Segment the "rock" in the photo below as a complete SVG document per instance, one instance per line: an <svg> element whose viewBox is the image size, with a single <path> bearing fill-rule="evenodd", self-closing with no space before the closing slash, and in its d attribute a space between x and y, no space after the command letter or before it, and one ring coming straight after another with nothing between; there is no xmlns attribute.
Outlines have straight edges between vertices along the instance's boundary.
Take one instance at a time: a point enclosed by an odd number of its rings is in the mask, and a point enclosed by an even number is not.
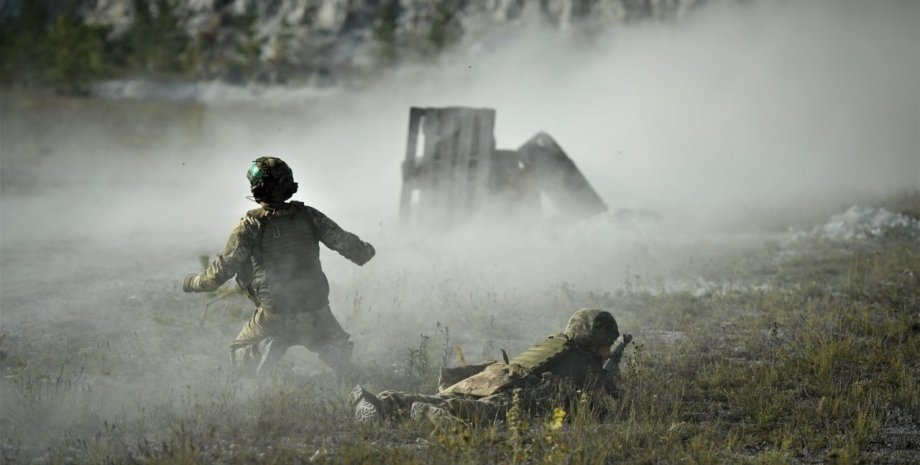
<svg viewBox="0 0 920 465"><path fill-rule="evenodd" d="M377 66L392 64L396 58L404 60L430 56L451 43L470 41L487 31L515 25L537 24L561 30L573 29L602 30L621 23L640 19L671 20L683 17L699 0L444 0L437 2L417 0L166 0L180 27L189 38L201 63L195 65L196 72L205 79L219 77L270 80L283 80L294 71L308 77L326 73L336 83L338 75L360 74ZM111 37L117 38L129 31L139 16L139 8L148 8L151 16L157 17L160 1L116 0L76 0L77 12L87 25L112 27ZM0 1L0 19L15 20L24 5L23 0ZM53 12L66 12L71 2L64 0L39 0Z"/></svg>

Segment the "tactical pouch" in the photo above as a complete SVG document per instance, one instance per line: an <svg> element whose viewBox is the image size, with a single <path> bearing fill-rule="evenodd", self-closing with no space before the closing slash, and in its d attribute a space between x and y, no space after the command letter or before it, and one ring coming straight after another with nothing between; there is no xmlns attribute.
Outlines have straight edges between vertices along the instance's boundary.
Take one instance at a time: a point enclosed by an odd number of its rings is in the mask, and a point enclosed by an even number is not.
<svg viewBox="0 0 920 465"><path fill-rule="evenodd" d="M521 353L510 359L509 364L520 369L525 375L530 374L539 374L574 348L572 343L566 335L561 333L551 336Z"/></svg>
<svg viewBox="0 0 920 465"><path fill-rule="evenodd" d="M564 334L556 334L531 347L520 354L510 359L508 363L492 363L479 372L443 389L439 389L440 394L450 393L484 397L492 395L513 386L521 384L529 375L540 374L567 353L574 349L573 345Z"/></svg>

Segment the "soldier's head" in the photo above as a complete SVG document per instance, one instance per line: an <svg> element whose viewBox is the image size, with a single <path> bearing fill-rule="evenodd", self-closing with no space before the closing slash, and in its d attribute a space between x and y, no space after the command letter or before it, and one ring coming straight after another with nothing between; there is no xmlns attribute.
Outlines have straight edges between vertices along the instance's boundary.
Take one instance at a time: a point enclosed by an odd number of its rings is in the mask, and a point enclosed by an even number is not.
<svg viewBox="0 0 920 465"><path fill-rule="evenodd" d="M247 172L247 177L250 182L253 199L261 204L276 205L284 202L297 192L298 184L294 181L292 171L284 161L275 157L261 157L255 160Z"/></svg>
<svg viewBox="0 0 920 465"><path fill-rule="evenodd" d="M582 309L575 312L569 320L564 331L571 341L592 352L600 350L609 349L619 336L618 326L613 316L607 311L600 309Z"/></svg>

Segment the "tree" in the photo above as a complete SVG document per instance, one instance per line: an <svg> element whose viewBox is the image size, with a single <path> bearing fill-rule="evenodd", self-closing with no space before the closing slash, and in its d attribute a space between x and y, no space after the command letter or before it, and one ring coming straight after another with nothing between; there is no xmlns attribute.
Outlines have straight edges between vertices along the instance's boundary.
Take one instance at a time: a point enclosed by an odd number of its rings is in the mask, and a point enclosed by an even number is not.
<svg viewBox="0 0 920 465"><path fill-rule="evenodd" d="M384 0L380 5L377 12L377 17L372 30L374 39L377 44L378 51L377 56L380 63L385 66L389 66L395 64L398 58L397 34L398 22L401 11L398 0Z"/></svg>
<svg viewBox="0 0 920 465"><path fill-rule="evenodd" d="M177 16L174 2L170 0L156 0L152 2L141 0L134 0L135 14L134 22L120 39L125 66L130 69L140 69L145 71L168 72L187 71L192 65L184 59L191 42L189 35L184 31Z"/></svg>
<svg viewBox="0 0 920 465"><path fill-rule="evenodd" d="M45 57L49 60L45 75L55 88L65 93L82 93L86 91L85 85L92 79L101 75L105 65L105 34L108 29L88 26L71 10L57 16L48 28L44 44Z"/></svg>
<svg viewBox="0 0 920 465"><path fill-rule="evenodd" d="M457 19L457 14L459 8L454 0L436 0L434 3L434 12L431 24L428 31L428 41L434 54L438 54L447 47L457 42L462 34L459 23Z"/></svg>

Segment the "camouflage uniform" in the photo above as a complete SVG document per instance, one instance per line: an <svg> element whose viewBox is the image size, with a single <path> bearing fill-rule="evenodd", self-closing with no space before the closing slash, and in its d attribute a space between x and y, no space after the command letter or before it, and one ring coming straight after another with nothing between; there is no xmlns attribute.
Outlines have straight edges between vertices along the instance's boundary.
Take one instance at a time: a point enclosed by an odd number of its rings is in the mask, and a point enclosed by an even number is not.
<svg viewBox="0 0 920 465"><path fill-rule="evenodd" d="M603 369L605 360L598 353L598 347L613 345L619 335L615 321L609 312L597 309L584 309L576 312L570 319L565 332L551 336L504 363L490 362L480 365L442 370L438 395L427 395L384 390L375 397L359 386L353 392L357 419L364 421L370 412L385 418L394 418L417 415L433 409L462 419L480 422L503 418L512 401L512 393L517 389L521 390L522 407L531 414L540 414L555 406L572 402L572 395L580 392L589 393L592 400L599 394L615 395L618 371L608 366L608 370ZM617 348L614 363L618 362L623 349ZM627 335L620 344L624 347L632 337Z"/></svg>
<svg viewBox="0 0 920 465"><path fill-rule="evenodd" d="M280 202L249 211L233 231L223 250L202 273L189 275L182 284L185 292L213 292L234 275L239 285L258 308L231 345L231 362L245 374L260 373L279 359L289 346L302 345L317 353L324 362L339 371L349 370L353 343L331 313L328 299L329 285L319 259L319 242L361 266L375 255L374 247L343 229L321 212L299 202Z"/></svg>

